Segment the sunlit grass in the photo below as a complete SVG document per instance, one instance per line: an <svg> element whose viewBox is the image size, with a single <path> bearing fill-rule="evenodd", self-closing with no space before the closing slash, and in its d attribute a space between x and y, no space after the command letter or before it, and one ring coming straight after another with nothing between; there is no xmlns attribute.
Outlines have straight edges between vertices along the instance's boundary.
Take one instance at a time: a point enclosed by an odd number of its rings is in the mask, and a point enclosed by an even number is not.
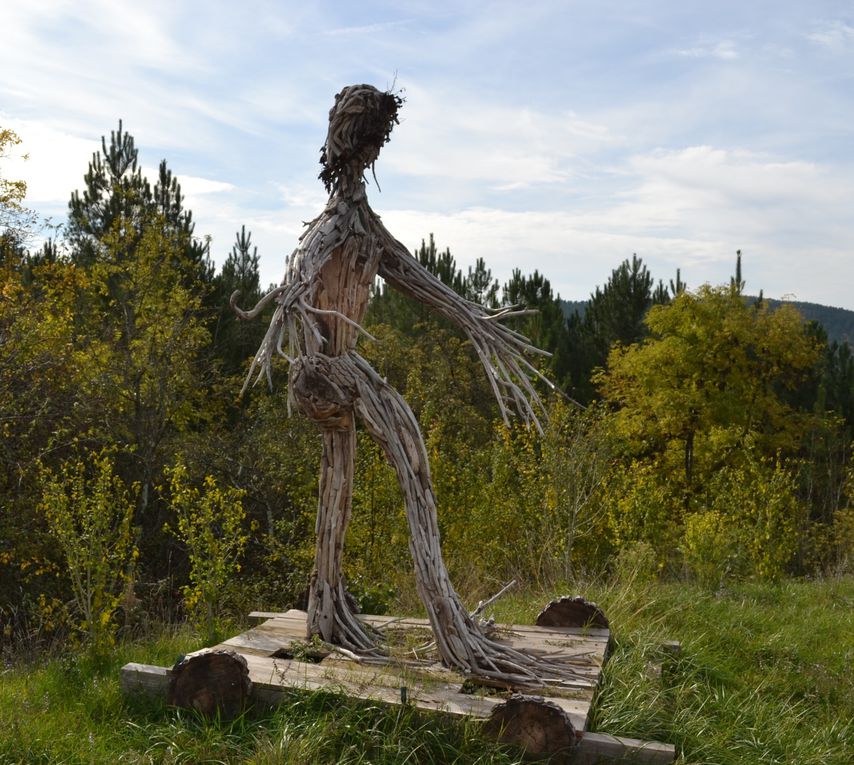
<svg viewBox="0 0 854 765"><path fill-rule="evenodd" d="M542 606L555 595L580 593L600 603L611 620L615 642L594 710L594 730L675 743L681 752L679 763L738 765L789 763L851 765L854 734L854 579L833 581L738 585L717 593L685 584L613 583L574 584L546 592L515 592L495 604L495 617L500 621L531 623ZM201 645L190 631L166 632L155 641L121 646L105 661L74 654L4 671L0 685L0 763L316 763L515 763L519 756L483 741L474 722L460 723L408 709L388 709L324 693L291 693L276 711L251 711L233 722L211 722L166 708L162 702L123 698L118 686L119 668L129 660L170 666L180 654ZM682 642L682 655L672 661L660 645L671 638Z"/></svg>

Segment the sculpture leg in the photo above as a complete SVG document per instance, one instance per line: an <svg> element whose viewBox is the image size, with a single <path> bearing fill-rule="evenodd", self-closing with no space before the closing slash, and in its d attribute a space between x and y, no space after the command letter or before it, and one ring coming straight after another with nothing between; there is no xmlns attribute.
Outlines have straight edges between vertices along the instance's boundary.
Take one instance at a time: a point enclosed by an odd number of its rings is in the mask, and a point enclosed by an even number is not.
<svg viewBox="0 0 854 765"><path fill-rule="evenodd" d="M319 497L316 524L315 564L309 587L307 619L307 638L317 635L327 642L363 653L377 651L368 629L355 615L342 578L342 560L345 535L351 517L356 439L351 395L335 383L334 360L327 357L305 357L292 368L291 391L301 410L321 428L323 444L319 481Z"/></svg>
<svg viewBox="0 0 854 765"><path fill-rule="evenodd" d="M589 680L578 676L571 666L525 654L488 639L473 621L452 586L441 554L435 497L431 481L427 454L417 421L403 398L354 352L330 358L319 354L304 358L292 367L291 390L303 411L320 425L325 437L318 522L316 570L312 580L309 611L309 634L319 634L330 642L364 652L377 650L366 630L349 607L340 574L340 563L344 536L350 516L355 442L352 420L354 409L392 464L404 494L417 589L427 611L441 657L446 664L491 682L522 688L551 684L582 688L593 687Z"/></svg>
<svg viewBox="0 0 854 765"><path fill-rule="evenodd" d="M316 522L316 540L315 565L309 588L307 629L308 637L318 635L325 641L357 651L366 651L373 648L373 642L351 608L344 584L341 567L345 534L351 516L356 437L351 415L349 429L323 430L323 449L320 472L318 512Z"/></svg>
<svg viewBox="0 0 854 765"><path fill-rule="evenodd" d="M410 532L410 549L414 562L418 593L427 611L441 657L446 664L483 678L519 686L552 681L561 685L572 671L521 653L488 639L473 621L453 588L441 554L435 497L430 476L427 452L416 419L403 397L383 380L364 359L352 353L357 375L355 408L371 435L384 451L395 470L404 495Z"/></svg>

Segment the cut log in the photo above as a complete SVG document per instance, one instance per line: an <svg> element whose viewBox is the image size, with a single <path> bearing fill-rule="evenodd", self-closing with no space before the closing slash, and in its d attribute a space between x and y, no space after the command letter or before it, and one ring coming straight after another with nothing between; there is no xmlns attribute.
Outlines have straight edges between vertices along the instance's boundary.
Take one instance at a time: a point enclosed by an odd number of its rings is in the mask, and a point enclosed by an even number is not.
<svg viewBox="0 0 854 765"><path fill-rule="evenodd" d="M578 737L567 713L556 704L539 697L514 694L507 702L496 707L484 726L484 733L497 741L520 747L529 758L548 758L559 753L567 753L577 745Z"/></svg>
<svg viewBox="0 0 854 765"><path fill-rule="evenodd" d="M252 689L247 661L243 656L232 651L216 650L204 650L180 660L171 668L167 701L170 705L194 710L207 717L218 716L223 719L232 719L241 713L244 708Z"/></svg>
<svg viewBox="0 0 854 765"><path fill-rule="evenodd" d="M595 603L587 600L580 596L564 596L551 602L541 611L536 620L535 625L542 627L586 627L609 629L609 622L601 608Z"/></svg>

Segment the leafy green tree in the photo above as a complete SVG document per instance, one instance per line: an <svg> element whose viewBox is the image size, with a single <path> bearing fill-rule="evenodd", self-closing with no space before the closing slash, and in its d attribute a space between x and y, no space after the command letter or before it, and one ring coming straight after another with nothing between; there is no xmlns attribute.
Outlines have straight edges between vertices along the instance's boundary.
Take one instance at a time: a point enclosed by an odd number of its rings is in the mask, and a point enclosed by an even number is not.
<svg viewBox="0 0 854 765"><path fill-rule="evenodd" d="M166 529L186 545L190 561L189 582L183 589L185 607L193 620L205 627L208 635L212 637L223 590L230 578L240 572L240 558L248 538L243 525L245 514L242 502L244 491L227 486L223 489L212 475L205 476L201 490L190 484L186 466L180 461L168 471L170 506L175 516L175 526L167 525Z"/></svg>
<svg viewBox="0 0 854 765"><path fill-rule="evenodd" d="M48 574L59 561L55 545L48 535L44 516L36 510L41 498L39 464L56 464L65 456L72 439L84 429L78 406L80 367L73 343L75 306L86 276L65 262L39 264L29 274L12 262L0 263L0 601L13 607L15 618L26 619L28 615L43 616L45 602L65 602L71 595L59 591L57 582ZM29 614L32 606L40 614Z"/></svg>
<svg viewBox="0 0 854 765"><path fill-rule="evenodd" d="M140 511L145 513L161 465L168 459L170 439L214 415L205 393L208 370L203 351L209 347L210 337L203 314L203 287L185 285L181 260L184 251L182 238L152 223L139 233L124 226L120 217L103 237L101 259L89 268L89 283L82 302L86 310L77 316L78 329L76 344L86 376L80 383L80 406L86 410L89 429L86 436L99 443L115 444L124 450L129 479L140 484ZM158 526L157 519L138 519L149 529ZM134 240L132 258L124 258L130 238Z"/></svg>
<svg viewBox="0 0 854 765"><path fill-rule="evenodd" d="M785 306L777 310L747 305L737 289L704 287L696 292L681 292L670 304L653 307L645 320L651 336L631 346L616 345L608 358L608 367L594 377L605 400L613 406L612 427L626 454L628 485L614 492L615 524L623 540L644 539L668 548L678 544L679 530L687 517L708 505L716 492L714 480L727 470L735 477L746 461L795 457L812 425L813 417L787 404L784 394L797 386L817 359L818 349L795 309Z"/></svg>
<svg viewBox="0 0 854 765"><path fill-rule="evenodd" d="M775 311L751 308L732 289L703 287L696 293L683 292L668 305L653 308L646 319L651 337L631 346L616 346L609 356L608 369L595 377L606 401L616 405L615 425L638 453L661 453L679 444L681 484L689 491L697 480L719 466L716 461L744 444L748 436L756 438L764 453L771 454L780 449L796 451L807 420L783 401L780 392L795 387L816 359L818 349L807 334L798 311L785 306ZM697 464L712 436L720 442L701 464Z"/></svg>
<svg viewBox="0 0 854 765"><path fill-rule="evenodd" d="M27 238L36 221L36 215L24 206L27 185L24 180L7 178L0 171L0 260L5 260L22 255ZM21 139L13 130L0 127L0 161L8 159L15 147L20 145Z"/></svg>
<svg viewBox="0 0 854 765"><path fill-rule="evenodd" d="M88 426L82 435L95 444L117 445L122 448L123 462L119 467L128 481L140 484L138 520L149 532L163 525L148 507L161 465L168 460L171 439L216 413L205 401L203 390L212 380L208 352L210 341L206 301L210 293L211 272L206 247L194 238L192 216L184 207L179 184L163 162L153 188L138 166L138 153L133 137L123 130L121 121L119 127L94 155L84 178L85 188L71 195L67 239L71 262L87 275L87 288L80 293L75 313L75 347L86 374L80 385L80 402Z"/></svg>

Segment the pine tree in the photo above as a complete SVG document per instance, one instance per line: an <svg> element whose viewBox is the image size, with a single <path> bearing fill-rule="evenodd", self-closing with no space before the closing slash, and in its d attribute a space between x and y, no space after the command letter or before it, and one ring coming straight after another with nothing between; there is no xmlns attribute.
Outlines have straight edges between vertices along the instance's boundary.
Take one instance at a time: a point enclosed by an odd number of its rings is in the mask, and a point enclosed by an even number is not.
<svg viewBox="0 0 854 765"><path fill-rule="evenodd" d="M240 292L240 302L245 305L254 305L261 296L258 248L252 245L251 234L243 225L241 231L237 232L235 242L219 273L215 278L215 300L218 311L214 337L215 354L222 363L226 374L236 374L241 372L247 359L256 351L266 330L264 321L248 322L239 321L229 306L229 298L234 291Z"/></svg>
<svg viewBox="0 0 854 765"><path fill-rule="evenodd" d="M176 245L185 286L191 286L193 282L210 283L212 272L206 245L195 238L191 211L183 209L184 199L178 182L163 160L160 164L158 178L153 190L138 164L138 153L133 136L124 131L121 119L117 131L112 131L109 147L102 136L102 149L94 154L84 177L85 189L73 192L69 204L69 219L66 231L74 262L88 267L107 258L105 240L111 233L120 234L125 248L121 253L110 248L110 257L120 260L131 257L146 227L156 222Z"/></svg>
<svg viewBox="0 0 854 765"><path fill-rule="evenodd" d="M613 270L606 284L592 293L583 316L576 313L568 322L570 354L569 373L571 394L585 404L596 395L590 380L593 369L605 366L609 351L615 343L629 345L642 339L647 335L644 319L651 306L669 303L671 296L662 281L653 289L654 279L640 258L635 253L630 261L626 260ZM671 281L670 288L675 294L686 289L677 270L676 284Z"/></svg>
<svg viewBox="0 0 854 765"><path fill-rule="evenodd" d="M570 367L570 354L566 320L559 295L555 294L548 279L536 270L530 276L524 276L520 269L514 269L509 280L503 287L501 303L506 306L516 305L537 311L533 315L513 322L516 329L528 337L534 345L552 354L549 373L559 384L563 385Z"/></svg>

